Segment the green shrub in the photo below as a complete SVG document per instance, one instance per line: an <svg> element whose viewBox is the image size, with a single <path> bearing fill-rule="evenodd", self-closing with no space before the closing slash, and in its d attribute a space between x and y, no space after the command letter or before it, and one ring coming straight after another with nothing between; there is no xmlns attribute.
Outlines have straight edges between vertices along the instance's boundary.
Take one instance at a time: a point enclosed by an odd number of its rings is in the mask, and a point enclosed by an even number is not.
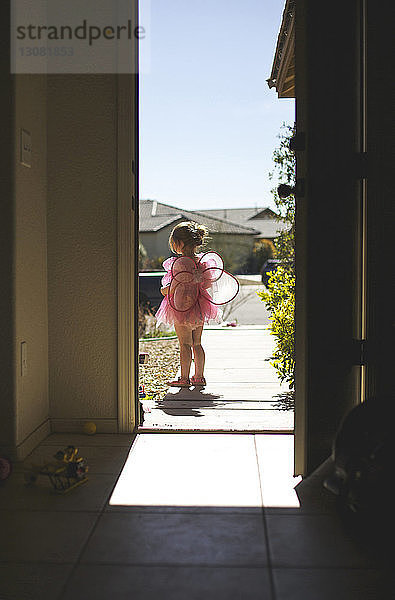
<svg viewBox="0 0 395 600"><path fill-rule="evenodd" d="M295 274L294 262L295 248L294 226L295 218L295 199L293 195L286 198L279 198L276 187L272 191L277 211L282 219L288 226L274 241L276 257L280 261L280 265L270 277L266 290L258 293L270 313L271 324L270 328L276 342L272 365L276 368L280 381L288 383L290 390L294 389L294 375L295 365L294 342ZM295 155L290 151L289 144L290 140L295 133L295 126L283 124L279 137L280 141L279 147L273 153L274 166L279 182L295 184ZM274 179L274 173L269 173L269 178Z"/></svg>
<svg viewBox="0 0 395 600"><path fill-rule="evenodd" d="M287 383L290 389L294 389L294 368L295 364L294 345L294 320L295 298L295 276L286 268L279 265L278 269L271 274L268 282L267 291L261 291L257 293L265 303L270 315L271 322L270 329L272 334L276 340L276 345L272 364L275 368L281 381Z"/></svg>

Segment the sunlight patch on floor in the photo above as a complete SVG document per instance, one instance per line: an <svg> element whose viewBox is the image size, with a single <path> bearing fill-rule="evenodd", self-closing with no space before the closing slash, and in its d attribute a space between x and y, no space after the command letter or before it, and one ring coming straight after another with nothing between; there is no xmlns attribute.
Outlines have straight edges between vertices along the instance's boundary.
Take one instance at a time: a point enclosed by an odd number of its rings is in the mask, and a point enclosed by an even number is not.
<svg viewBox="0 0 395 600"><path fill-rule="evenodd" d="M278 435L264 434L255 436L263 499L263 505L266 507L281 507L298 508L300 504L299 500L294 488L303 478L293 476L294 435Z"/></svg>
<svg viewBox="0 0 395 600"><path fill-rule="evenodd" d="M137 506L190 506L233 507L298 506L298 500L293 488L300 480L291 476L293 448L293 435L202 434L146 433L137 436L110 500L110 505Z"/></svg>
<svg viewBox="0 0 395 600"><path fill-rule="evenodd" d="M130 454L109 504L171 506L261 506L261 499L257 464L254 460L254 444L252 436L219 434L140 434L131 450Z"/></svg>

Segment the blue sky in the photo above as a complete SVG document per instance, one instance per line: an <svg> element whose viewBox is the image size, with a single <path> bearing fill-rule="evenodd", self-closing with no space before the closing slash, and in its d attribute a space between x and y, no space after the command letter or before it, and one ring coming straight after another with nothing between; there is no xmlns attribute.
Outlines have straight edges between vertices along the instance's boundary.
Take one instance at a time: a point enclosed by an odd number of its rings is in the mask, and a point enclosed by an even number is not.
<svg viewBox="0 0 395 600"><path fill-rule="evenodd" d="M265 80L270 76L275 47L285 0L150 0L140 0L143 25L147 27L147 37L141 44L140 52L149 59L149 65L140 76L140 197L153 199L187 209L200 209L251 206L274 206L270 191L273 186L267 175L273 169L272 154L278 143L277 135L283 122L294 123L294 99L278 99L275 88L269 89ZM149 9L149 19L145 15L145 8Z"/></svg>

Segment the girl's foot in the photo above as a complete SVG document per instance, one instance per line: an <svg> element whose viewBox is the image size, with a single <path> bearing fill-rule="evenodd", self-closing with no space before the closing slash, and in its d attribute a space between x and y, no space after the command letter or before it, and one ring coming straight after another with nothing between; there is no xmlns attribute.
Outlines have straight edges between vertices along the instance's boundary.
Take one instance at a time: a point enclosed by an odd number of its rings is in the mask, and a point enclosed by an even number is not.
<svg viewBox="0 0 395 600"><path fill-rule="evenodd" d="M168 382L168 385L172 387L190 387L191 385L189 378L184 377L180 377L176 380Z"/></svg>
<svg viewBox="0 0 395 600"><path fill-rule="evenodd" d="M204 377L202 376L203 377L192 376L190 382L191 380L191 385L198 386L206 386L206 381Z"/></svg>

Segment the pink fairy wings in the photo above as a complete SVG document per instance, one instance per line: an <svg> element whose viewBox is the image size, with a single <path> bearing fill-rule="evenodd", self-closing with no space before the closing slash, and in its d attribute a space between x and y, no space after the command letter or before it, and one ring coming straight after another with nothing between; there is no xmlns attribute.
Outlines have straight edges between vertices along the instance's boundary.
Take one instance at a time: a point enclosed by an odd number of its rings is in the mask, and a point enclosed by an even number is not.
<svg viewBox="0 0 395 600"><path fill-rule="evenodd" d="M213 251L210 251L203 254L197 263L191 258L182 256L175 259L171 268L171 281L168 296L169 303L172 308L179 312L186 312L195 306L200 295L215 305L222 305L234 299L239 290L239 284L236 278L231 274L224 270L223 260L219 254Z"/></svg>

